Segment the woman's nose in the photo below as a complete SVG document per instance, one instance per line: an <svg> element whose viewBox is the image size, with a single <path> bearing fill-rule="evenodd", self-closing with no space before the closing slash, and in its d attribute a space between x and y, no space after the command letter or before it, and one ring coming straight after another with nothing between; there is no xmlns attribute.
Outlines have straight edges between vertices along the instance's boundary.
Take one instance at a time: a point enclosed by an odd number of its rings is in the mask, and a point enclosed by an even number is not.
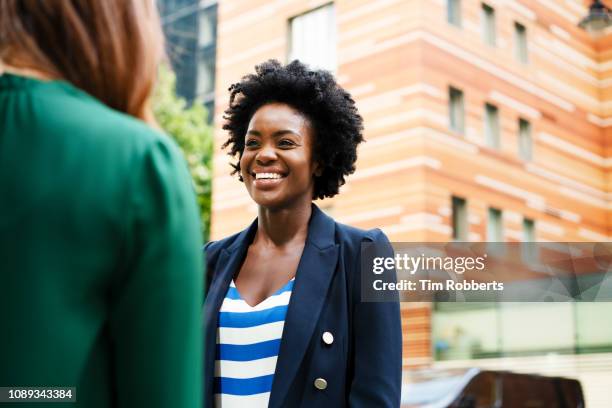
<svg viewBox="0 0 612 408"><path fill-rule="evenodd" d="M271 146L264 146L258 153L256 157L256 161L262 164L268 163L277 159L277 157L275 149Z"/></svg>

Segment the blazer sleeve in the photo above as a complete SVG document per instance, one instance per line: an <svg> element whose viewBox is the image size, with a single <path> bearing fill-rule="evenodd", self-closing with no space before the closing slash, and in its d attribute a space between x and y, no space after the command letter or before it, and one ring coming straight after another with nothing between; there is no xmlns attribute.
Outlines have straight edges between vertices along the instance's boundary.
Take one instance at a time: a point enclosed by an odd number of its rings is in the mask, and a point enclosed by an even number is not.
<svg viewBox="0 0 612 408"><path fill-rule="evenodd" d="M402 339L399 300L380 302L361 302L361 273L360 269L361 259L356 262L358 270L356 282L353 288L353 310L352 315L353 339L352 343L353 375L350 382L349 401L349 406L353 408L364 407L395 408L400 407L402 366ZM393 250L386 236L379 230L374 230L371 239L375 244L380 256L393 257ZM390 272L389 279L395 279L395 270Z"/></svg>
<svg viewBox="0 0 612 408"><path fill-rule="evenodd" d="M118 407L164 407L183 408L199 406L201 399L202 358L201 309L203 302L203 261L200 222L191 180L183 157L175 145L159 136L133 164L126 215L125 264L120 281L115 288L111 305L110 332L113 348L113 366Z"/></svg>

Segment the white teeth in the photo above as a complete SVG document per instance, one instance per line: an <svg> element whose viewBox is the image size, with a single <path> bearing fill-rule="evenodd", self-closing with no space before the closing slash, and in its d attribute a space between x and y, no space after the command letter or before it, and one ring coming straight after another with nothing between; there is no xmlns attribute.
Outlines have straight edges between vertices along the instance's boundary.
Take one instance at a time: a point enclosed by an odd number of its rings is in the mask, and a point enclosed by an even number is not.
<svg viewBox="0 0 612 408"><path fill-rule="evenodd" d="M262 179L278 179L282 178L281 174L275 173L256 173L255 175L257 180Z"/></svg>

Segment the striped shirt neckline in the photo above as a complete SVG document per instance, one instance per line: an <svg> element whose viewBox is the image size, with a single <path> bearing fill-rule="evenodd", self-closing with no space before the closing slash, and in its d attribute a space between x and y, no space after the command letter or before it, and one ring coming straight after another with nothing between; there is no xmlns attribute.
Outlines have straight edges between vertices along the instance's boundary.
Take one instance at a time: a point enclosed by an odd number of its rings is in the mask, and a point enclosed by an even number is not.
<svg viewBox="0 0 612 408"><path fill-rule="evenodd" d="M214 388L216 408L224 408L267 407L271 391L286 314L295 279L293 278L279 290L255 306L250 306L241 296L232 280L220 309L217 330Z"/></svg>

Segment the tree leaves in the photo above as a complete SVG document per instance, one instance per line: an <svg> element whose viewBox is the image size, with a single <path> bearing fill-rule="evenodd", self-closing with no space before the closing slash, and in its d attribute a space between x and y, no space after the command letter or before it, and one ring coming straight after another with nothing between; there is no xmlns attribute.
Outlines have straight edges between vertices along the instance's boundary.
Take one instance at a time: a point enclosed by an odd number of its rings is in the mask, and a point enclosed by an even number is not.
<svg viewBox="0 0 612 408"><path fill-rule="evenodd" d="M161 127L175 140L182 150L189 166L200 208L204 241L208 241L210 223L211 203L211 190L213 143L213 129L207 122L207 111L201 102L195 101L190 107L184 99L176 95L176 75L166 66L161 66L158 75L158 82L152 98L152 106L155 117Z"/></svg>

